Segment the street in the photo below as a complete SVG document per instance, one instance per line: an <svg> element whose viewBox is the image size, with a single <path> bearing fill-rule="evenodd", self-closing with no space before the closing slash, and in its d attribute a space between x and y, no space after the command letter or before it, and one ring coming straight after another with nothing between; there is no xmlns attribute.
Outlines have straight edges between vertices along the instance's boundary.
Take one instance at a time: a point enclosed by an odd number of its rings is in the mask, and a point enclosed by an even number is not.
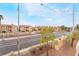
<svg viewBox="0 0 79 59"><path fill-rule="evenodd" d="M0 55L3 55L8 53L12 51L16 51L17 49L17 38L9 40L2 41L4 42L0 41ZM26 48L40 43L39 41L40 35L35 35L33 36L29 35L31 36L19 38L20 49ZM58 32L54 34L58 37L59 37L64 34L65 35L69 33L66 32ZM6 38L5 37L5 39L6 39Z"/></svg>

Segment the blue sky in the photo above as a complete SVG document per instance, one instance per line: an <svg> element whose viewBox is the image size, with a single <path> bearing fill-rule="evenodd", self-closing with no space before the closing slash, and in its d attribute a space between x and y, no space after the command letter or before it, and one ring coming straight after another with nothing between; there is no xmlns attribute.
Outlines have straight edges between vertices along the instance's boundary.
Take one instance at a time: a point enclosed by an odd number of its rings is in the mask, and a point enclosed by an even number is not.
<svg viewBox="0 0 79 59"><path fill-rule="evenodd" d="M65 4L67 3L63 4L65 3L61 4L49 3L43 4L48 7L41 6L39 3L28 3L26 4L19 4L20 6L20 24L26 25L39 26L47 25L50 26L48 25L54 26L58 26L63 25L68 26L72 26L73 12L72 13L73 8L73 4L70 3L69 5L69 3ZM5 3L3 4L4 3L0 4L0 15L3 15L4 19L3 21L2 19L2 24L16 24L17 26L17 4L9 3ZM74 4L75 10L75 24L79 24L79 6L78 8L79 4ZM51 9L48 9L49 8Z"/></svg>

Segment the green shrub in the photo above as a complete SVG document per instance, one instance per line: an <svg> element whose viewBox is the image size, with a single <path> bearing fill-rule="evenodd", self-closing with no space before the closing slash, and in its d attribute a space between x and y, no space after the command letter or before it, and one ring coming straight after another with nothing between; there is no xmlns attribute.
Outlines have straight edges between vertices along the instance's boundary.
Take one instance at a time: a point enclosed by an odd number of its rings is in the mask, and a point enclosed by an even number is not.
<svg viewBox="0 0 79 59"><path fill-rule="evenodd" d="M40 32L41 36L42 37L38 40L42 43L45 43L51 40L52 42L55 38L55 35L53 34L52 29L51 27L45 27L47 26L43 27L42 27Z"/></svg>

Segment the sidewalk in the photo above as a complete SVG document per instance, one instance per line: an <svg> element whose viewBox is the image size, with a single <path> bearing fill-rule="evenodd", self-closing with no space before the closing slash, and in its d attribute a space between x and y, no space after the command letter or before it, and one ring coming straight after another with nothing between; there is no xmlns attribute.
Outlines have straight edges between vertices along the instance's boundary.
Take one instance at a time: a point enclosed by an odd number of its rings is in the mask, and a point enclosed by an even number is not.
<svg viewBox="0 0 79 59"><path fill-rule="evenodd" d="M48 55L51 56L75 56L76 50L75 51L76 46L75 48L77 41L75 39L74 44L73 48L72 46L68 47L58 50L58 51L54 49L50 49L48 52ZM41 56L46 56L46 52L40 55Z"/></svg>

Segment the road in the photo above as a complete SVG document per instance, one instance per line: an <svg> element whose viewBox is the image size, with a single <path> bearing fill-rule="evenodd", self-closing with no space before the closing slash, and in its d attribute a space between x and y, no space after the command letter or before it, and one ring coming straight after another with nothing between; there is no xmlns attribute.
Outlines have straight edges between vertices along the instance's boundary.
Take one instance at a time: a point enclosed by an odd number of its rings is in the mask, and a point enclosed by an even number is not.
<svg viewBox="0 0 79 59"><path fill-rule="evenodd" d="M2 42L0 40L0 55L3 55L8 53L12 51L16 51L17 49L17 38L9 40L6 40ZM29 47L40 43L39 42L40 35L32 35L34 36L30 35L30 36L26 37L28 36L20 38L19 37L20 49L21 49ZM64 34L65 35L69 33L63 32L57 32L54 34L58 37L59 37ZM6 39L6 38L5 37L5 39ZM9 39L10 39L10 38L9 37Z"/></svg>

